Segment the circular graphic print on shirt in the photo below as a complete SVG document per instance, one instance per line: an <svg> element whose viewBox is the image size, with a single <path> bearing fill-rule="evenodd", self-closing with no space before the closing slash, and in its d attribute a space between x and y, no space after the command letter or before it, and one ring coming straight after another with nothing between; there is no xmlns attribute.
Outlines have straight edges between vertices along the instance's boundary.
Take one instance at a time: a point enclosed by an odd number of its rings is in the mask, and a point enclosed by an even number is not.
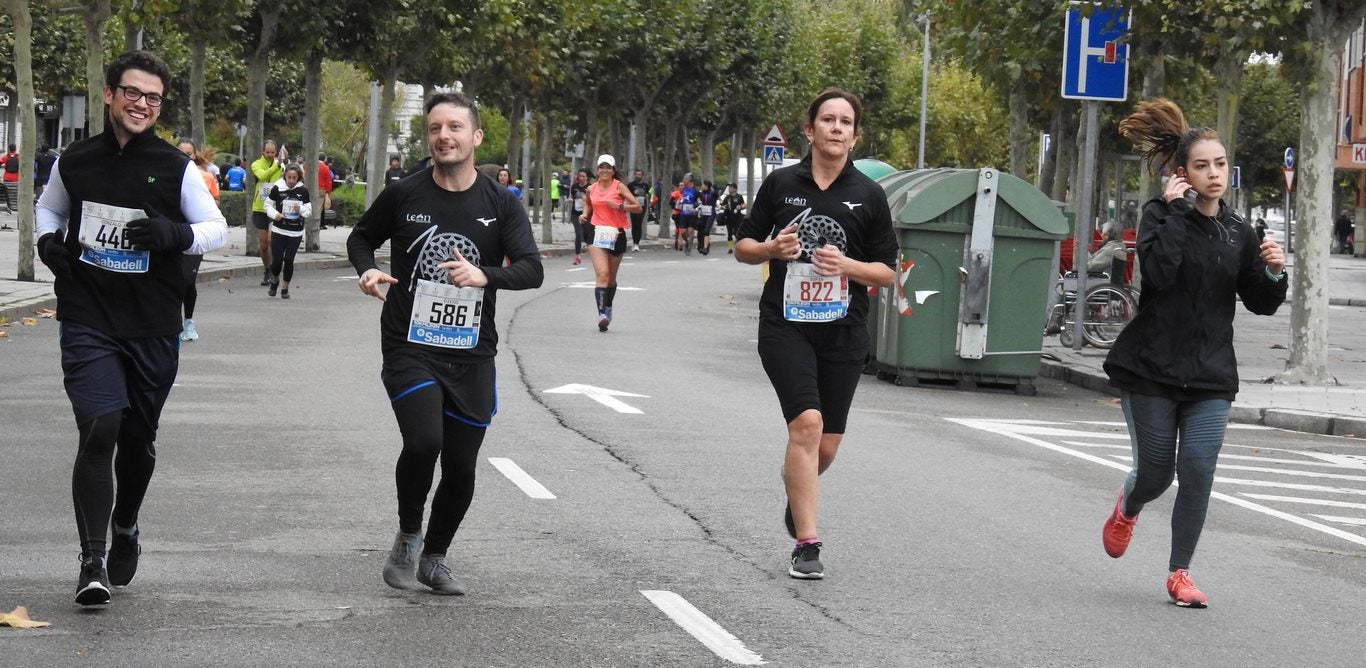
<svg viewBox="0 0 1366 668"><path fill-rule="evenodd" d="M414 278L445 284L449 284L447 271L440 269L438 265L454 259L456 249L470 263L478 266L482 265L479 249L472 240L458 233L433 233L427 236L414 268Z"/></svg>
<svg viewBox="0 0 1366 668"><path fill-rule="evenodd" d="M801 245L802 253L801 257L802 261L809 261L811 254L814 250L827 244L831 244L837 247L843 253L847 253L847 238L843 227L832 218L822 215L810 215L809 209L797 220L798 226L798 238Z"/></svg>

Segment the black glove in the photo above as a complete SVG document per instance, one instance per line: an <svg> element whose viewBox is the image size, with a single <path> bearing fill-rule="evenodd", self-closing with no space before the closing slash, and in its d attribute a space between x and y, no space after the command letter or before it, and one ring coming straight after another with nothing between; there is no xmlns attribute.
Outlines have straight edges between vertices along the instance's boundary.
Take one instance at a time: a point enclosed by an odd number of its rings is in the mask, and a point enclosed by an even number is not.
<svg viewBox="0 0 1366 668"><path fill-rule="evenodd" d="M126 237L137 250L168 251L183 251L189 248L194 239L189 225L172 221L148 207L149 217L132 221L127 224Z"/></svg>
<svg viewBox="0 0 1366 668"><path fill-rule="evenodd" d="M62 233L48 233L39 238L37 245L37 253L41 261L52 271L55 276L64 276L69 275L71 269L70 264L71 254L64 244Z"/></svg>

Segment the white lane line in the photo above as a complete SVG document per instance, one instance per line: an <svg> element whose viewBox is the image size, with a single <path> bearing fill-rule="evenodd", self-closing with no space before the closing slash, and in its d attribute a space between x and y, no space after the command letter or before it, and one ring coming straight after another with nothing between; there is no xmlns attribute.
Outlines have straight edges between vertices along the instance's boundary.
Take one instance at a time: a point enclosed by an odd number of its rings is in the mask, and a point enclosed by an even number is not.
<svg viewBox="0 0 1366 668"><path fill-rule="evenodd" d="M1362 503L1300 497L1242 492L1240 496L1267 501L1276 501L1294 503L1366 510L1366 503Z"/></svg>
<svg viewBox="0 0 1366 668"><path fill-rule="evenodd" d="M1011 431L1016 424L1006 421L947 418L948 421L1015 439L1057 452L1127 472L1130 467L1108 459L1072 449ZM1216 498L1227 502L1361 545L1366 546L1366 537L1348 532L1305 518L1281 511L1221 492L1211 492L1211 498ZM1331 488L1313 485L1299 485L1216 477L1215 482L1309 490L1323 490L1341 493L1366 495L1366 490Z"/></svg>
<svg viewBox="0 0 1366 668"><path fill-rule="evenodd" d="M506 477L530 497L534 499L556 499L555 495L529 475L510 459L492 457L487 460Z"/></svg>
<svg viewBox="0 0 1366 668"><path fill-rule="evenodd" d="M1312 516L1331 522L1354 526L1366 526L1366 518L1347 517L1326 515L1321 515L1315 514Z"/></svg>
<svg viewBox="0 0 1366 668"><path fill-rule="evenodd" d="M1131 451L1131 446L1107 443L1092 443L1081 441L1064 440L1063 444L1081 447L1096 448L1102 448L1119 449L1127 451Z"/></svg>
<svg viewBox="0 0 1366 668"><path fill-rule="evenodd" d="M640 590L642 594L676 623L721 658L731 663L742 665L760 665L766 663L761 656L745 647L743 643L679 595L671 591L657 590Z"/></svg>

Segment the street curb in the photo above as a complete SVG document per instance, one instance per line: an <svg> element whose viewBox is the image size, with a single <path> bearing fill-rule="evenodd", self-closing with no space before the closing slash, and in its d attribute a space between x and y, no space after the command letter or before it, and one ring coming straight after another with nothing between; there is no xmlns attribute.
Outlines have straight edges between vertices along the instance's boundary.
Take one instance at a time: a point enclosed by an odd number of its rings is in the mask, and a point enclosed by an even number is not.
<svg viewBox="0 0 1366 668"><path fill-rule="evenodd" d="M1242 424L1253 424L1306 433L1366 439L1366 419L1283 409L1263 408L1234 405L1230 410L1229 421ZM1106 376L1074 368L1049 360L1042 360L1040 375L1112 396L1119 396L1120 392L1109 384Z"/></svg>

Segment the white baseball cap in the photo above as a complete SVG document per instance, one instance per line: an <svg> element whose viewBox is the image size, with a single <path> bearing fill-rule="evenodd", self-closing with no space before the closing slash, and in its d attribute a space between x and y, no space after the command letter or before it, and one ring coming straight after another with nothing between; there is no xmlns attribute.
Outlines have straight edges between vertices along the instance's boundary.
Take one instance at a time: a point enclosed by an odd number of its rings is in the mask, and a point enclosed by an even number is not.
<svg viewBox="0 0 1366 668"><path fill-rule="evenodd" d="M607 164L610 166L615 167L616 165L615 160L612 155L608 154L601 154L595 164L598 165Z"/></svg>

